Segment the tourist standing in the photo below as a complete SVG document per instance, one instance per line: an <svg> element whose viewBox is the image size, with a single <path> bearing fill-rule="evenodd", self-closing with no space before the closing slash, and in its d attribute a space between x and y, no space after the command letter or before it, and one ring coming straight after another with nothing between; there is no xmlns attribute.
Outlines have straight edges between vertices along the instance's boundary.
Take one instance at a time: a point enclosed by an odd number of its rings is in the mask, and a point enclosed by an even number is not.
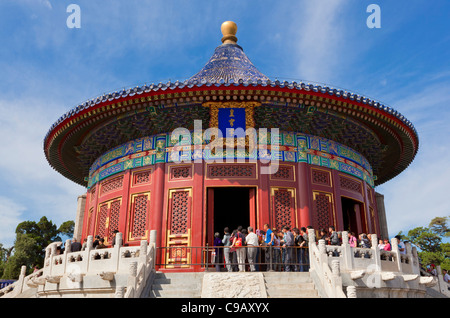
<svg viewBox="0 0 450 318"><path fill-rule="evenodd" d="M395 237L398 241L398 247L400 254L406 254L406 248L404 243L401 239L401 236L400 235L396 235Z"/></svg>
<svg viewBox="0 0 450 318"><path fill-rule="evenodd" d="M72 238L72 242L70 246L70 251L72 252L76 252L81 251L82 246L80 242L78 242L76 238Z"/></svg>
<svg viewBox="0 0 450 318"><path fill-rule="evenodd" d="M247 231L248 229L248 234L245 239L247 247L247 256L251 272L255 272L256 270L255 265L257 260L258 240L258 236L254 233L253 232L253 228L248 226Z"/></svg>
<svg viewBox="0 0 450 318"><path fill-rule="evenodd" d="M384 250L387 251L391 251L391 246L388 239L384 239Z"/></svg>
<svg viewBox="0 0 450 318"><path fill-rule="evenodd" d="M267 265L266 266L266 270L269 271L274 268L270 268L270 264L272 264L273 260L273 252L272 248L274 241L274 234L270 227L268 223L264 224L265 238L264 242L266 247L265 252L265 261Z"/></svg>
<svg viewBox="0 0 450 318"><path fill-rule="evenodd" d="M282 232L283 230L284 235L283 242L284 240L283 247L285 250L286 254L285 255L285 260L284 262L285 266L285 270L286 272L290 272L292 268L293 258L294 234L293 236L293 234L290 230L289 226L284 226Z"/></svg>
<svg viewBox="0 0 450 318"><path fill-rule="evenodd" d="M339 245L339 238L338 234L335 230L334 226L330 226L329 229L329 244L334 245Z"/></svg>
<svg viewBox="0 0 450 318"><path fill-rule="evenodd" d="M301 227L300 230L300 235L302 239L301 238L299 246L300 258L300 270L301 272L305 272L309 270L309 265L308 244L308 235L305 227Z"/></svg>
<svg viewBox="0 0 450 318"><path fill-rule="evenodd" d="M230 241L231 236L228 227L225 227L224 232L224 236L222 240L222 243L224 247L224 257L226 265L226 268L228 272L232 272L231 261L232 263L230 256L231 256L230 252L231 240Z"/></svg>
<svg viewBox="0 0 450 318"><path fill-rule="evenodd" d="M220 233L218 232L216 232L214 236L214 244L213 242L215 249L215 257L214 261L216 270L218 272L220 272L220 268L222 264L223 255L222 254L222 248L219 247L223 246L222 240L220 238Z"/></svg>
<svg viewBox="0 0 450 318"><path fill-rule="evenodd" d="M242 232L242 226L239 226L237 230L236 234L233 240L232 246L236 249L236 253L238 266L240 272L245 272L245 268L246 250L244 246L245 246L245 237L243 233Z"/></svg>
<svg viewBox="0 0 450 318"><path fill-rule="evenodd" d="M357 240L355 236L355 233L354 232L350 232L348 233L349 243L350 247L356 248L357 246Z"/></svg>

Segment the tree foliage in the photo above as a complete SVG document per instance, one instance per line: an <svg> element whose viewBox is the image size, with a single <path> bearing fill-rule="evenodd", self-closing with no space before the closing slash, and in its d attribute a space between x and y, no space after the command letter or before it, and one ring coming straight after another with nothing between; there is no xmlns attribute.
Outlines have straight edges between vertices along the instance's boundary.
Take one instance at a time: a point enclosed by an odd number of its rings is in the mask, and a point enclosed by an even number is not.
<svg viewBox="0 0 450 318"><path fill-rule="evenodd" d="M403 240L408 240L418 248L418 254L422 264L425 266L431 264L440 265L442 269L450 270L450 243L444 243L442 239L450 237L450 230L447 224L450 218L448 217L434 217L428 227L417 227L408 231L408 235L403 235L399 233L402 237Z"/></svg>
<svg viewBox="0 0 450 318"><path fill-rule="evenodd" d="M12 247L9 252L1 247L0 253L0 273L2 278L7 279L17 278L20 273L21 266L25 265L29 274L36 265L42 269L45 256L45 248L51 243L57 241L61 241L61 236L73 236L74 221L67 221L61 224L59 228L44 216L38 222L32 221L26 221L19 223L16 229L16 238L13 248L15 253L11 255Z"/></svg>

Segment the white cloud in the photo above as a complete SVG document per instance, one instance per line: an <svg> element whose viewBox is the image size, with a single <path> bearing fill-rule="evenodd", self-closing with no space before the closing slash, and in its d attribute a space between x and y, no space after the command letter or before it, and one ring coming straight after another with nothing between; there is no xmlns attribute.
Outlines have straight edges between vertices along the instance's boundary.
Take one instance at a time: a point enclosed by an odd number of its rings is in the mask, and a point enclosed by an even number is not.
<svg viewBox="0 0 450 318"><path fill-rule="evenodd" d="M58 226L64 221L76 219L77 196L85 192L84 188L66 179L51 168L45 158L42 145L43 139L51 122L50 118L54 118L53 109L37 98L33 99L25 98L21 100L0 101L0 144L2 148L2 160L0 160L0 177L1 181L0 190L0 243L11 246L15 237L14 231L19 222L28 220L37 221L44 215Z"/></svg>
<svg viewBox="0 0 450 318"><path fill-rule="evenodd" d="M437 216L450 216L450 208L448 204L448 180L450 180L450 167L447 162L450 155L450 141L448 137L450 133L448 122L450 118L450 112L447 107L450 103L450 95L446 89L450 84L449 82L441 82L433 84L426 83L403 91L405 95L409 90L409 95L395 102L395 108L402 110L416 127L419 137L419 151L413 163L397 177L376 189L385 195L386 211L389 231L392 236L403 230L404 234L410 229L421 226L427 226L432 219Z"/></svg>
<svg viewBox="0 0 450 318"><path fill-rule="evenodd" d="M303 2L299 10L295 25L298 31L296 34L298 38L293 40L297 40L297 62L298 67L296 72L301 75L303 79L319 82L333 81L336 70L336 66L341 63L344 52L342 43L346 33L345 19L343 14L348 6L348 1L340 0L332 1L311 1Z"/></svg>
<svg viewBox="0 0 450 318"><path fill-rule="evenodd" d="M14 201L6 197L0 196L0 243L5 247L9 247L14 244L15 236L15 229L22 219L22 213L26 210L25 206Z"/></svg>

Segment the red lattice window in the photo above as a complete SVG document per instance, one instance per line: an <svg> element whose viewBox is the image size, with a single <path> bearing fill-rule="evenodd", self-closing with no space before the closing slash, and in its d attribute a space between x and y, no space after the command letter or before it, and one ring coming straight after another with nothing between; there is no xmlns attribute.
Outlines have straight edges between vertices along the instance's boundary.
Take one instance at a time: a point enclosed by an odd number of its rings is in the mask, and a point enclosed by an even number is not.
<svg viewBox="0 0 450 318"><path fill-rule="evenodd" d="M172 193L172 217L170 227L171 234L186 234L188 229L189 197L189 191L176 191Z"/></svg>
<svg viewBox="0 0 450 318"><path fill-rule="evenodd" d="M101 237L105 237L106 235L106 230L108 214L108 203L101 205L99 209L98 216L97 229L96 233Z"/></svg>
<svg viewBox="0 0 450 318"><path fill-rule="evenodd" d="M311 170L312 176L312 183L319 185L331 186L330 176L330 172L314 169Z"/></svg>
<svg viewBox="0 0 450 318"><path fill-rule="evenodd" d="M92 216L94 209L95 208L90 208L88 214L87 219L87 223L86 227L87 227L86 231L86 235L90 235L91 233L91 227L93 222L92 220Z"/></svg>
<svg viewBox="0 0 450 318"><path fill-rule="evenodd" d="M96 186L95 186L91 188L89 193L90 195L90 202L93 202L95 200L96 194Z"/></svg>
<svg viewBox="0 0 450 318"><path fill-rule="evenodd" d="M272 179L285 180L289 180L293 181L294 179L294 174L293 167L291 166L279 166L278 171L271 176Z"/></svg>
<svg viewBox="0 0 450 318"><path fill-rule="evenodd" d="M138 194L133 197L133 203L132 212L133 218L132 222L131 235L134 238L138 238L146 236L147 224L147 219L149 203L149 194Z"/></svg>
<svg viewBox="0 0 450 318"><path fill-rule="evenodd" d="M255 167L254 165L224 164L209 166L209 177L214 178L233 177L237 178L244 177L246 178L254 176L254 171Z"/></svg>
<svg viewBox="0 0 450 318"><path fill-rule="evenodd" d="M113 235L113 231L119 229L119 220L120 214L121 200L116 200L110 203L109 219L108 230L109 228L108 235L108 242L111 242Z"/></svg>
<svg viewBox="0 0 450 318"><path fill-rule="evenodd" d="M173 179L186 179L191 177L191 166L182 166L180 167L171 167L170 178Z"/></svg>
<svg viewBox="0 0 450 318"><path fill-rule="evenodd" d="M355 192L360 193L362 193L362 183L355 180L341 176L340 177L340 185L341 189L345 189L346 190Z"/></svg>
<svg viewBox="0 0 450 318"><path fill-rule="evenodd" d="M274 211L273 209L275 220L275 225L278 230L280 230L286 225L292 228L294 224L293 219L293 209L294 211L292 192L286 189L280 189L274 191L273 198L273 203Z"/></svg>
<svg viewBox="0 0 450 318"><path fill-rule="evenodd" d="M314 192L314 219L316 226L316 228L321 229L323 228L327 230L329 226L334 225L332 221L332 209L333 209L332 205L331 194L322 193L318 192Z"/></svg>
<svg viewBox="0 0 450 318"><path fill-rule="evenodd" d="M124 180L123 174L122 176L109 180L104 181L101 186L101 195L117 190L122 188L123 184L123 178Z"/></svg>
<svg viewBox="0 0 450 318"><path fill-rule="evenodd" d="M119 230L118 228L119 224L121 203L121 199L117 199L102 203L99 207L97 218L96 235L98 235L106 240L105 244L111 243L112 235L114 230Z"/></svg>
<svg viewBox="0 0 450 318"><path fill-rule="evenodd" d="M151 175L152 171L150 170L145 170L147 171L137 172L134 175L133 185L139 185L143 184L150 183L151 179Z"/></svg>

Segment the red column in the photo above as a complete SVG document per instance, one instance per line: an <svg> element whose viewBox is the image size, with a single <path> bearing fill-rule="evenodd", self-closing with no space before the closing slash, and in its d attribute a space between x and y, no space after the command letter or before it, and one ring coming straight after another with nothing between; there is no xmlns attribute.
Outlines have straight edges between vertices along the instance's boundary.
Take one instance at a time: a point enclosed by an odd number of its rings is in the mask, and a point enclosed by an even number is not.
<svg viewBox="0 0 450 318"><path fill-rule="evenodd" d="M299 163L297 166L297 171L296 176L297 180L298 204L298 218L300 227L305 227L312 224L312 211L313 213L312 204L312 191L310 182L309 170L306 163Z"/></svg>
<svg viewBox="0 0 450 318"><path fill-rule="evenodd" d="M273 226L271 217L270 212L270 183L269 174L261 174L261 162L259 165L258 178L259 176L259 207L257 213L258 224L256 228L262 229L264 224L267 223L272 227Z"/></svg>
<svg viewBox="0 0 450 318"><path fill-rule="evenodd" d="M334 210L336 214L336 222L335 227L336 231L342 231L346 229L344 229L343 218L342 210L341 197L340 184L339 173L335 170L331 170L332 179L333 191L333 197Z"/></svg>
<svg viewBox="0 0 450 318"><path fill-rule="evenodd" d="M156 244L158 247L161 246L162 242L161 238L165 236L165 229L162 223L164 212L164 206L165 190L164 186L165 182L165 163L155 163L155 169L153 173L153 188L151 197L152 215L151 230L157 230L157 237Z"/></svg>

